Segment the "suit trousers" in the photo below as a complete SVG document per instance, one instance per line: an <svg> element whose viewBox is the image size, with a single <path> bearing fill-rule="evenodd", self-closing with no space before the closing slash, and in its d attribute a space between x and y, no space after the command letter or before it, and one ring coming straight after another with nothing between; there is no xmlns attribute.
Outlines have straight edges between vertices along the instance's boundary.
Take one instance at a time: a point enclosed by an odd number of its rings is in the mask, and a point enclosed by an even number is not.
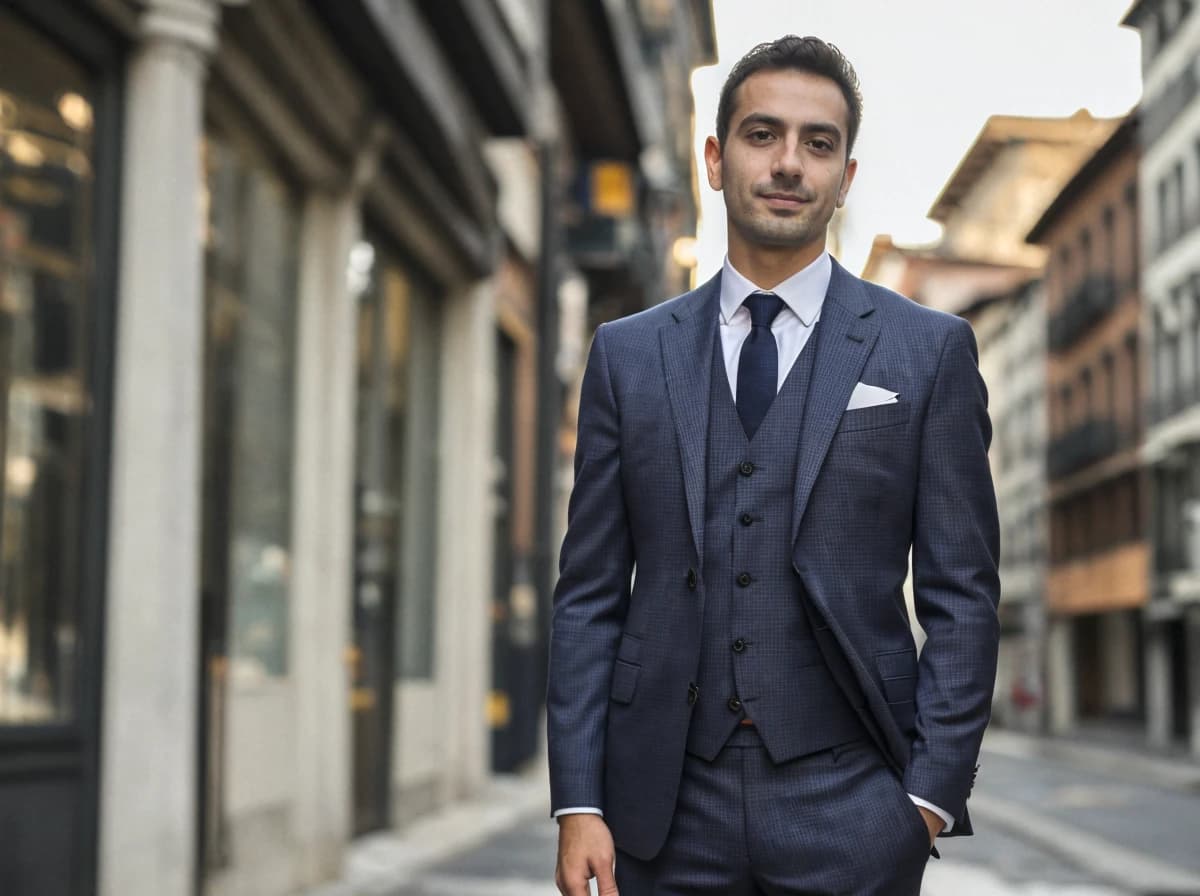
<svg viewBox="0 0 1200 896"><path fill-rule="evenodd" d="M666 843L655 859L643 861L617 850L616 877L621 896L907 896L918 896L930 848L928 830L919 811L873 741L858 740L777 765L772 762L753 728L741 727L712 762L687 754L676 809Z"/></svg>

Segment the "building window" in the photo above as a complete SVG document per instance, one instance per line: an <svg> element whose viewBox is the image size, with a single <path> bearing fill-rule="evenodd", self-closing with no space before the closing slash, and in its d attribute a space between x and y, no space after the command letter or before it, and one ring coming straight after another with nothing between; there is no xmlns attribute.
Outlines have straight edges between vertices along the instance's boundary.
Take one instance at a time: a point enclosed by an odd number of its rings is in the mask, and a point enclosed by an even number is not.
<svg viewBox="0 0 1200 896"><path fill-rule="evenodd" d="M1174 206L1174 225L1172 233L1172 240L1180 238L1187 231L1186 210L1186 204L1184 164L1182 160L1178 160L1173 168L1172 177L1173 182L1172 191Z"/></svg>
<svg viewBox="0 0 1200 896"><path fill-rule="evenodd" d="M1196 226L1200 226L1200 139L1196 139L1194 146L1194 152L1196 165L1195 169L1196 179L1196 191L1193 208L1194 208L1193 221Z"/></svg>
<svg viewBox="0 0 1200 896"><path fill-rule="evenodd" d="M1117 248L1115 236L1115 213L1111 204L1104 208L1102 219L1103 235L1103 249L1107 272L1115 281L1117 272L1117 266L1116 262ZM1114 282L1114 288L1120 289L1119 285Z"/></svg>
<svg viewBox="0 0 1200 896"><path fill-rule="evenodd" d="M1141 375L1138 345L1138 332L1134 330L1126 333L1124 342L1128 375L1124 379L1128 383L1129 395L1129 408L1128 417L1131 430L1136 434L1139 428L1140 422L1139 408L1141 407Z"/></svg>
<svg viewBox="0 0 1200 896"><path fill-rule="evenodd" d="M1059 423L1060 421L1059 435L1064 435L1071 429L1074 424L1074 420L1072 412L1072 389L1069 384L1065 384L1060 387L1059 399L1060 407Z"/></svg>
<svg viewBox="0 0 1200 896"><path fill-rule="evenodd" d="M1081 250L1082 277L1086 277L1093 272L1092 235L1090 229L1085 227L1082 231L1080 236Z"/></svg>
<svg viewBox="0 0 1200 896"><path fill-rule="evenodd" d="M1104 409L1103 416L1115 422L1117 417L1116 377L1114 353L1110 350L1106 350L1103 355L1101 365Z"/></svg>
<svg viewBox="0 0 1200 896"><path fill-rule="evenodd" d="M0 725L66 722L76 715L79 656L83 486L92 392L89 371L94 238L91 222L95 167L92 87L86 73L43 37L0 10L0 246L0 440L4 471L0 490Z"/></svg>
<svg viewBox="0 0 1200 896"><path fill-rule="evenodd" d="M1059 252L1059 274L1058 278L1059 290L1059 295L1056 307L1060 308L1065 306L1072 287L1071 254L1068 246L1063 246Z"/></svg>
<svg viewBox="0 0 1200 896"><path fill-rule="evenodd" d="M1129 232L1129 243L1131 252L1130 263L1132 286L1137 289L1140 275L1141 234L1138 225L1139 218L1137 204L1137 182L1136 177L1127 183L1124 194L1126 207Z"/></svg>
<svg viewBox="0 0 1200 896"><path fill-rule="evenodd" d="M1153 44L1156 49L1160 49L1166 44L1170 37L1170 24L1168 20L1168 14L1161 4L1153 14L1152 26L1153 38Z"/></svg>
<svg viewBox="0 0 1200 896"><path fill-rule="evenodd" d="M1178 305L1173 295L1168 302L1167 310L1168 314L1164 328L1164 341L1162 352L1165 365L1164 390L1166 397L1168 415L1177 412L1180 392L1180 332L1178 314Z"/></svg>
<svg viewBox="0 0 1200 896"><path fill-rule="evenodd" d="M385 662L398 679L428 679L433 677L438 499L437 486L440 376L440 316L430 288L377 241L360 243L355 252L364 275L359 314L359 363L356 498L358 535L355 578L355 629L376 624L370 611L373 606L392 605L378 632L356 631L356 639L388 639L377 648L396 653Z"/></svg>
<svg viewBox="0 0 1200 896"><path fill-rule="evenodd" d="M1164 251L1171 241L1172 237L1170 229L1171 219L1169 197L1169 184L1165 177L1159 179L1156 185L1157 205L1157 234L1156 245L1158 253Z"/></svg>
<svg viewBox="0 0 1200 896"><path fill-rule="evenodd" d="M228 673L234 683L249 684L287 674L291 548L292 450L294 434L295 327L299 226L299 207L295 196L259 155L254 144L235 131L210 132L202 147L208 219L204 235L206 331L204 375L204 459L202 578L206 603L217 623L213 632L229 662Z"/></svg>

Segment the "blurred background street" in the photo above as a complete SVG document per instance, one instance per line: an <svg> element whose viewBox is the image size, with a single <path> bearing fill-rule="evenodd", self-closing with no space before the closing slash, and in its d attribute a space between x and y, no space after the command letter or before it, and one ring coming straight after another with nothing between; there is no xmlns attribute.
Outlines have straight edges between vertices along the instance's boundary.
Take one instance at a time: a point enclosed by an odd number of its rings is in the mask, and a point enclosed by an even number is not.
<svg viewBox="0 0 1200 896"><path fill-rule="evenodd" d="M370 896L551 894L555 828L547 816L543 720L551 600L572 478L579 383L594 328L693 288L722 265L725 215L698 161L729 66L755 44L791 32L828 38L857 66L866 100L854 190L831 224L828 249L850 270L973 325L995 430L990 454L1002 525L1001 651L992 722L971 804L980 836L947 840L926 881L932 894L1200 895L1200 15L1193 0L920 0L834 4L791 0L0 0L0 896Z"/></svg>

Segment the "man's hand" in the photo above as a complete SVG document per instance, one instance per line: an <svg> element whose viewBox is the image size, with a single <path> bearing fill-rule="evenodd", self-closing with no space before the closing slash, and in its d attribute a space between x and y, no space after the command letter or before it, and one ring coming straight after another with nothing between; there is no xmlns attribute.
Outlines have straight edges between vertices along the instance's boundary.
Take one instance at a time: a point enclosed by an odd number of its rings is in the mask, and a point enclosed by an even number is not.
<svg viewBox="0 0 1200 896"><path fill-rule="evenodd" d="M596 877L599 896L618 896L614 873L614 846L611 834L602 817L594 814L572 814L559 817L559 833L556 883L561 896L589 896L588 882L592 877Z"/></svg>
<svg viewBox="0 0 1200 896"><path fill-rule="evenodd" d="M923 807L918 806L929 832L931 847L934 845L936 838L945 826L944 820L935 813Z"/></svg>

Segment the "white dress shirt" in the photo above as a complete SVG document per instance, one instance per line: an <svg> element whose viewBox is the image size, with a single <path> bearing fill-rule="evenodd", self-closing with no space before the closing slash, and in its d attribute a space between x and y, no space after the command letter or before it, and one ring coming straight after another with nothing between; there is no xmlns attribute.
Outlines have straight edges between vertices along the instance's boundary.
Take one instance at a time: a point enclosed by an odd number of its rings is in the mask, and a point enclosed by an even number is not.
<svg viewBox="0 0 1200 896"><path fill-rule="evenodd" d="M783 300L784 306L770 325L778 347L777 391L781 388L794 363L806 344L819 317L832 273L832 263L828 253L822 253L814 262L769 290L752 283L735 269L726 257L722 270L720 302L720 336L731 393L737 396L737 374L742 346L751 329L751 312L742 303L752 293L766 291L773 293Z"/></svg>
<svg viewBox="0 0 1200 896"><path fill-rule="evenodd" d="M778 354L777 393L806 344L819 317L832 274L832 262L828 253L824 252L804 269L769 289L755 284L738 272L726 257L722 268L719 330L725 365L732 396L737 396L737 377L741 348L751 329L751 317L748 309L741 303L754 292L772 292L784 301L784 306L772 322L771 330L776 339ZM949 813L919 797L908 794L914 803L935 813L946 823L944 831L949 833L955 822ZM599 809L592 807L569 807L554 812L555 817L570 814L603 814Z"/></svg>

